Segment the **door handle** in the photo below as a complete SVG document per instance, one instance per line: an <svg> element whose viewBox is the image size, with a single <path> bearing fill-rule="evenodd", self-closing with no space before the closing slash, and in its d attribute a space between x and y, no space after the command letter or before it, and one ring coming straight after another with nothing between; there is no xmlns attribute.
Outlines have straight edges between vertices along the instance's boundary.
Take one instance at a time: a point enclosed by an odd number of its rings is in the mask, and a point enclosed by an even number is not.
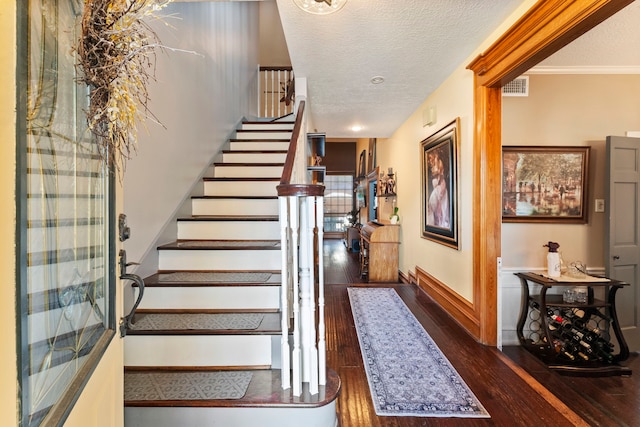
<svg viewBox="0 0 640 427"><path fill-rule="evenodd" d="M120 336L125 338L127 329L131 327L133 318L144 294L145 287L144 280L139 275L128 273L126 272L126 268L130 265L139 265L139 263L127 263L125 250L121 249L119 253L120 258L119 262L120 270L120 280L129 280L134 282L138 285L139 291L138 296L129 314L120 319Z"/></svg>
<svg viewBox="0 0 640 427"><path fill-rule="evenodd" d="M614 255L613 258L615 260L619 260L620 258L620 256Z"/></svg>

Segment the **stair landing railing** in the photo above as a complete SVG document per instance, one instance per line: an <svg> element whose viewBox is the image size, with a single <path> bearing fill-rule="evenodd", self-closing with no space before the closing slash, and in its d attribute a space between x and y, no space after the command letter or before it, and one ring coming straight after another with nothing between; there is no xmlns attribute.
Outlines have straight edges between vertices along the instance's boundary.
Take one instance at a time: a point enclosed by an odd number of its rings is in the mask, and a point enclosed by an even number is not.
<svg viewBox="0 0 640 427"><path fill-rule="evenodd" d="M260 66L258 74L258 113L259 117L268 118L277 118L289 115L294 112L295 104L295 81L292 66L272 67Z"/></svg>
<svg viewBox="0 0 640 427"><path fill-rule="evenodd" d="M323 223L324 185L307 184L306 172L305 135L303 131L305 102L301 100L296 113L296 119L289 148L278 191L282 255L282 281L281 298L282 320L281 353L282 361L282 389L292 388L293 395L300 397L304 383L308 383L308 390L311 395L317 394L321 385L326 385L326 341L325 336L323 254ZM292 340L288 339L291 332Z"/></svg>

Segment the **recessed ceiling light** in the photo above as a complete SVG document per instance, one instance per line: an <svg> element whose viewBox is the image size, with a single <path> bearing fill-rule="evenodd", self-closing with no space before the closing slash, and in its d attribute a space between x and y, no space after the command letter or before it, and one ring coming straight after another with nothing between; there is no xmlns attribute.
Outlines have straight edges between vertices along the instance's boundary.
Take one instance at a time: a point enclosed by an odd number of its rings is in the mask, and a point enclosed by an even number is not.
<svg viewBox="0 0 640 427"><path fill-rule="evenodd" d="M380 84L384 82L385 81L384 77L380 76L375 76L371 78L370 82L373 84Z"/></svg>
<svg viewBox="0 0 640 427"><path fill-rule="evenodd" d="M355 125L351 127L351 130L355 132L358 132L362 130L362 126L356 125Z"/></svg>

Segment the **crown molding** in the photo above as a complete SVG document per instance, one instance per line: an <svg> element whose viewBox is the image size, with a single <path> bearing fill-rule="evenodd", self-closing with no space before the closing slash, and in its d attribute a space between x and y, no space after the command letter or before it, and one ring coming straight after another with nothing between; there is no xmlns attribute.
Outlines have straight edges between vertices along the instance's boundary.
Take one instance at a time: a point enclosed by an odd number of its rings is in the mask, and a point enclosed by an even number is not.
<svg viewBox="0 0 640 427"><path fill-rule="evenodd" d="M640 74L640 66L632 65L634 66L535 66L523 74L601 74L605 75L610 74Z"/></svg>

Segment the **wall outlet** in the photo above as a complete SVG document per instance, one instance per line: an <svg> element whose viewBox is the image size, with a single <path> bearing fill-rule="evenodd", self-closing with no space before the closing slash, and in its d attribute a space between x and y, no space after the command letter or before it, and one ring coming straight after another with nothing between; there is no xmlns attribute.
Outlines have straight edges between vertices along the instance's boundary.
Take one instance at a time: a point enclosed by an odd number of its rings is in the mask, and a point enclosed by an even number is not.
<svg viewBox="0 0 640 427"><path fill-rule="evenodd" d="M605 212L605 200L603 199L596 199L595 202L595 212Z"/></svg>

